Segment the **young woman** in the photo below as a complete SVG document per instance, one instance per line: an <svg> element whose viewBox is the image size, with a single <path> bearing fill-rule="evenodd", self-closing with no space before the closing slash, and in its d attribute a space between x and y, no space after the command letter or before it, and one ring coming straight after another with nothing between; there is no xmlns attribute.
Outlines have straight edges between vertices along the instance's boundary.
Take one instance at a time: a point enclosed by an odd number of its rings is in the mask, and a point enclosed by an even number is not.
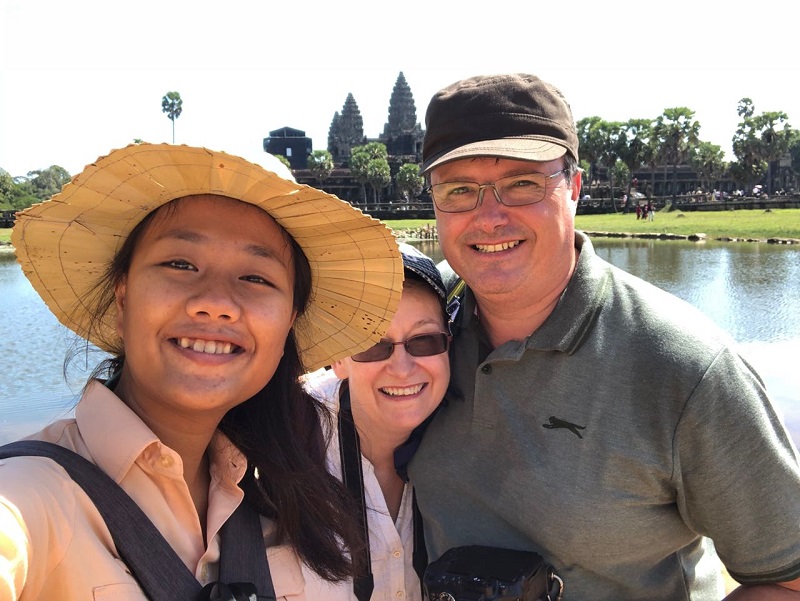
<svg viewBox="0 0 800 601"><path fill-rule="evenodd" d="M342 477L354 495L362 500L369 541L369 564L373 586L366 571L355 582L352 598L388 601L400 598L412 601L421 601L420 576L424 568L422 532L413 501L413 490L402 473L403 454L410 452L422 424L433 414L445 395L450 375L448 353L450 339L445 310L445 286L433 261L410 245L401 244L405 279L399 307L384 337L370 349L334 362L331 370L320 370L306 377L306 388L338 412L337 428L328 456L331 472Z"/></svg>
<svg viewBox="0 0 800 601"><path fill-rule="evenodd" d="M57 196L20 214L11 238L26 276L62 323L113 357L87 385L72 418L58 422L31 437L76 451L114 479L146 515L202 586L218 579L221 528L242 502L257 508L277 599L304 600L306 586L322 588L348 577L354 568L349 552L361 548L346 490L325 470L325 447L318 403L301 389L298 378L305 371L371 347L385 332L400 297L402 262L390 230L335 197L281 178L243 159L201 148L141 144L112 152L86 168ZM0 599L143 599L145 595L120 555L96 506L59 465L47 458L26 456L7 459L0 466Z"/></svg>

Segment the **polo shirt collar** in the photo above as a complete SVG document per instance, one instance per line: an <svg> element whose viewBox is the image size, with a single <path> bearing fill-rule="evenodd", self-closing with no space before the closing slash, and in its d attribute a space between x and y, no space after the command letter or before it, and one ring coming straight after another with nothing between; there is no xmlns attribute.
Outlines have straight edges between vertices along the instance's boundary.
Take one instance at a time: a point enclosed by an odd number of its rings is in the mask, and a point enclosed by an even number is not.
<svg viewBox="0 0 800 601"><path fill-rule="evenodd" d="M539 328L529 336L526 342L526 349L545 351L560 351L571 355L576 352L588 335L602 310L604 301L609 293L611 282L609 273L597 257L588 236L576 230L575 246L579 254L575 270L553 311Z"/></svg>
<svg viewBox="0 0 800 601"><path fill-rule="evenodd" d="M597 258L590 240L583 232L576 231L575 245L579 255L575 270L555 308L542 325L526 339L524 345L515 345L520 350L558 351L573 355L578 350L598 318L611 284L609 273L604 267L604 263ZM476 316L476 300L471 290L467 286L460 307L453 324L454 333L472 327L480 328Z"/></svg>

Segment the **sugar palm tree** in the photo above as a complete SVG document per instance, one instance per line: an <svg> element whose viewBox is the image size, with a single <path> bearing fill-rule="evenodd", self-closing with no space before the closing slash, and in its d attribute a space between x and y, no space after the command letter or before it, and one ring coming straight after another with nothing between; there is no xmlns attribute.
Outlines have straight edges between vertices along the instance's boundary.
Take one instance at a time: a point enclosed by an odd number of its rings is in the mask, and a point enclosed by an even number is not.
<svg viewBox="0 0 800 601"><path fill-rule="evenodd" d="M172 131L173 129L172 143L175 144L175 120L182 114L182 100L178 92L170 91L162 99L162 112L166 113L168 117L172 122Z"/></svg>

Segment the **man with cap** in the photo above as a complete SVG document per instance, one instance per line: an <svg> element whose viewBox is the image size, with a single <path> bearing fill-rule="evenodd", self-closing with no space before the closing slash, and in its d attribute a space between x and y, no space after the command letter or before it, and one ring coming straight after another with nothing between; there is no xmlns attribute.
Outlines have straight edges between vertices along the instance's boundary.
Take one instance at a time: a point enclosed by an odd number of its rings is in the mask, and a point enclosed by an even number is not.
<svg viewBox="0 0 800 601"><path fill-rule="evenodd" d="M797 599L800 591L800 469L797 450L771 403L759 376L735 350L729 337L690 305L598 259L588 238L574 227L581 182L577 136L569 104L556 88L531 74L478 76L455 83L434 94L427 111L422 163L435 208L447 286L454 300L451 392L427 431L409 469L422 513L430 558L435 559L451 547L477 545L536 551L559 572L567 600L718 600L725 594L717 555L741 586L728 599ZM654 366L649 379L630 377L628 370L612 367L642 363Z"/></svg>

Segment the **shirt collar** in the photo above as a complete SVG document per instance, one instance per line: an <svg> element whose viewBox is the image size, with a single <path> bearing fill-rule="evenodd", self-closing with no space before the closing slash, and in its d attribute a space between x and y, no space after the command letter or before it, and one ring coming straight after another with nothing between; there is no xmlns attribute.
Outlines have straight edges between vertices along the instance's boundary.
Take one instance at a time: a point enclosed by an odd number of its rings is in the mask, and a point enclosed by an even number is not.
<svg viewBox="0 0 800 601"><path fill-rule="evenodd" d="M526 341L526 348L543 351L556 350L572 355L578 350L593 326L603 308L604 301L609 293L611 284L610 273L604 268L604 264L596 255L590 240L584 233L576 230L575 245L579 254L575 269L555 308L545 321Z"/></svg>
<svg viewBox="0 0 800 601"><path fill-rule="evenodd" d="M604 300L610 288L610 278L608 272L603 267L604 263L596 256L590 240L583 232L575 231L575 247L579 254L574 272L554 309L541 326L527 338L524 345L515 345L519 352L528 349L547 351L558 351L572 354L577 351L595 322L602 308ZM466 287L460 302L460 308L453 323L454 335L460 330L472 327L479 328L479 321L475 316L476 300L470 288Z"/></svg>
<svg viewBox="0 0 800 601"><path fill-rule="evenodd" d="M81 433L94 462L119 484L139 457L152 445L167 448L141 419L112 391L97 380L91 380L75 410L75 418ZM229 480L236 484L242 479L246 470L246 458L225 435L217 431L212 438L209 448L211 477L224 483Z"/></svg>

